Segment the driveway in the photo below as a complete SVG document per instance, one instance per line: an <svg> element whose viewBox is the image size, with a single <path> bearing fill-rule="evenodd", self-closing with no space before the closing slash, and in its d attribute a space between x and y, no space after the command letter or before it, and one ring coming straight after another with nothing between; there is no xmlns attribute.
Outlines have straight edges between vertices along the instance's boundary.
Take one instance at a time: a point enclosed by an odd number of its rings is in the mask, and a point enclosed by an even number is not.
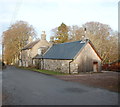
<svg viewBox="0 0 120 107"><path fill-rule="evenodd" d="M24 70L16 68L13 66L8 66L3 72L3 105L118 105L118 93L109 91L104 89L96 88L88 86L83 85L78 83L61 80L56 78L52 76L46 75L28 70Z"/></svg>
<svg viewBox="0 0 120 107"><path fill-rule="evenodd" d="M91 73L93 74L89 73L82 73L78 75L57 75L56 77L66 81L72 81L84 84L85 86L85 84L87 85L101 88L108 89L108 90L117 92L119 91L120 93L120 88L119 81L120 83L119 77L120 79L120 73L111 71L103 71L100 73Z"/></svg>

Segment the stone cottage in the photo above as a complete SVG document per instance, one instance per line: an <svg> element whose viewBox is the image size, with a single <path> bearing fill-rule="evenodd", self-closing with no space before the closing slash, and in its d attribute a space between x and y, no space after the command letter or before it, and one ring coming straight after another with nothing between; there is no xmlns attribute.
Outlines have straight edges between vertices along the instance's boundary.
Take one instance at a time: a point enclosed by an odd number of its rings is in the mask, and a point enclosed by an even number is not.
<svg viewBox="0 0 120 107"><path fill-rule="evenodd" d="M72 42L57 44L53 44L53 46L46 51L43 56L39 55L36 58L41 60L41 65L43 69L47 70L51 70L60 72L69 73L74 73L87 72L92 71L97 72L101 71L101 58L93 45L90 40L86 39L84 39L84 40Z"/></svg>
<svg viewBox="0 0 120 107"><path fill-rule="evenodd" d="M35 56L43 54L45 51L46 53L46 50L51 46L51 42L50 44L46 39L46 35L44 31L43 32L41 35L41 39L33 41L32 40L31 36L29 39L29 43L21 50L19 62L19 66L26 66L24 67L33 66L38 66L36 65L40 63L36 60L33 60L33 59Z"/></svg>

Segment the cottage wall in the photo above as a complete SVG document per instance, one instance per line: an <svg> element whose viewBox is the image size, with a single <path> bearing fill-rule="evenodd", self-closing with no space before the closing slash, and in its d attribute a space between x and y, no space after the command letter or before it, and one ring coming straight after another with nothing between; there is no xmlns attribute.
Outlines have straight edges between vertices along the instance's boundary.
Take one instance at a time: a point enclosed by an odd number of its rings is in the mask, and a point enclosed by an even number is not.
<svg viewBox="0 0 120 107"><path fill-rule="evenodd" d="M33 57L37 55L38 54L38 50L39 48L44 46L44 47L48 48L50 46L49 42L46 41L46 40L42 40L38 42L31 50L31 57Z"/></svg>
<svg viewBox="0 0 120 107"><path fill-rule="evenodd" d="M73 62L70 63L70 72L71 74L78 73L78 64L73 61Z"/></svg>
<svg viewBox="0 0 120 107"><path fill-rule="evenodd" d="M101 60L94 50L88 42L87 45L83 48L85 49L81 49L83 50L78 54L73 62L77 64L78 64L78 72L86 72L84 71L88 72L86 71L90 72L88 71L93 71L93 62L98 62L98 71L102 70L101 69Z"/></svg>
<svg viewBox="0 0 120 107"><path fill-rule="evenodd" d="M38 50L40 47L44 47L44 51L47 50L50 45L49 42L47 42L46 40L42 40L40 41L31 48L33 49L22 50L21 56L22 62L21 61L22 64L20 65L28 67L29 66L33 66L33 62L32 58L38 54ZM37 63L34 64L39 65ZM36 60L35 62L37 62Z"/></svg>
<svg viewBox="0 0 120 107"><path fill-rule="evenodd" d="M32 60L31 53L31 49L27 50L22 51L21 56L22 64L20 65L24 66L29 67L27 66L32 65Z"/></svg>
<svg viewBox="0 0 120 107"><path fill-rule="evenodd" d="M69 64L70 60L56 60L48 59L44 59L44 69L49 70L57 71L60 72L69 73Z"/></svg>
<svg viewBox="0 0 120 107"><path fill-rule="evenodd" d="M69 73L69 69L70 71L70 73L77 73L78 69L78 65L75 63L69 63L73 60L56 60L48 59L44 59L44 68L43 69L56 71L60 72Z"/></svg>

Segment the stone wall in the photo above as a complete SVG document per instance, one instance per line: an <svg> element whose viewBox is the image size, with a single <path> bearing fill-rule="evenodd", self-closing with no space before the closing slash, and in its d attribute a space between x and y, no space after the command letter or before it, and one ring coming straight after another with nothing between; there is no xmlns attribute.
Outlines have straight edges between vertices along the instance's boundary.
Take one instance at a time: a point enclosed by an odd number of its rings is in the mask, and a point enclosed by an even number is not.
<svg viewBox="0 0 120 107"><path fill-rule="evenodd" d="M32 65L32 58L30 52L31 54L31 49L27 50L25 50L21 52L21 64L19 65L27 67L31 65ZM19 63L20 63L20 62L19 61Z"/></svg>
<svg viewBox="0 0 120 107"><path fill-rule="evenodd" d="M51 70L61 72L69 73L69 60L56 60L48 59L44 59L44 69L49 70Z"/></svg>
<svg viewBox="0 0 120 107"><path fill-rule="evenodd" d="M44 69L49 70L57 71L60 72L69 73L69 64L70 66L70 72L73 73L77 73L78 69L78 65L74 63L70 63L70 64L68 63L72 61L70 60L56 60L48 59L44 59Z"/></svg>
<svg viewBox="0 0 120 107"><path fill-rule="evenodd" d="M73 61L74 62L70 63L70 71L72 74L77 73L78 73L78 64Z"/></svg>

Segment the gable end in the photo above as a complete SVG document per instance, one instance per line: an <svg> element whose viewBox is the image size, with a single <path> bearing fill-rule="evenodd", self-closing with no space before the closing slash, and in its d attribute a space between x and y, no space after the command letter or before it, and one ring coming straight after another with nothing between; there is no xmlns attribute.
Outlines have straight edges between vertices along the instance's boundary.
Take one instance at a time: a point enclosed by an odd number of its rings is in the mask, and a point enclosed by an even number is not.
<svg viewBox="0 0 120 107"><path fill-rule="evenodd" d="M97 55L100 59L101 61L102 59L98 53L93 45L89 40L80 50L73 59L76 59L77 57L81 52L88 43L89 43L92 48Z"/></svg>

